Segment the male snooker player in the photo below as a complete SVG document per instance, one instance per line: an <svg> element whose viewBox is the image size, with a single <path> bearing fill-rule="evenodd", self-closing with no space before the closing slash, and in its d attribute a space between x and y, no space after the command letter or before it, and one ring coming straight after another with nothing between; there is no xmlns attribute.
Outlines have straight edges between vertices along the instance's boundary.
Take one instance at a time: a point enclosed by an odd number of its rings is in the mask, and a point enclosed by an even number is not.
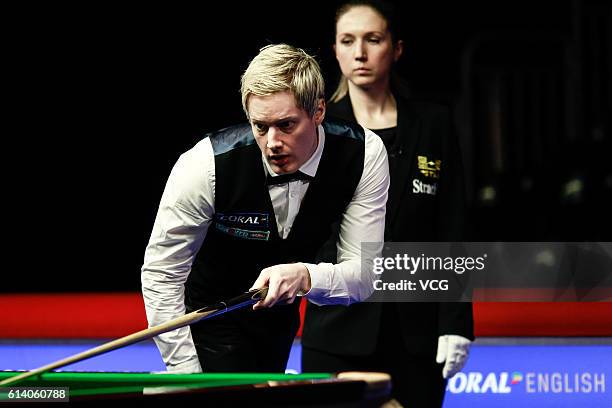
<svg viewBox="0 0 612 408"><path fill-rule="evenodd" d="M389 180L387 155L381 139L373 133L356 124L325 121L324 83L318 63L303 50L282 44L264 47L248 66L241 79L242 104L249 123L223 129L208 135L178 159L168 179L146 251L142 272L142 287L149 326L154 326L206 305L235 296L251 288L268 287L268 295L251 309L238 310L160 335L154 339L170 372L283 372L299 325L299 302L293 302L300 293L317 304L349 304L366 299L373 292L371 270L362 259L361 242L383 242L385 213ZM330 234L330 226L340 220L337 263L314 263L316 253Z"/></svg>

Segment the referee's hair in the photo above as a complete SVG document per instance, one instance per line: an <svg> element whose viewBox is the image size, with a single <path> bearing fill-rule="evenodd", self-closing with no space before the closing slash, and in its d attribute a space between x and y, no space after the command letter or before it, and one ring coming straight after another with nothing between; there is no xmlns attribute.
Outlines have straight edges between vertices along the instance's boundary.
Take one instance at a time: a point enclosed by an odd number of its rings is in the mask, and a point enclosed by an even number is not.
<svg viewBox="0 0 612 408"><path fill-rule="evenodd" d="M324 92L324 81L320 67L314 57L308 54L302 49L285 44L273 44L260 49L259 53L251 62L241 78L242 105L248 119L249 115L247 107L249 95L266 96L275 93L289 90L293 93L298 108L303 109L312 117L313 117L319 105L319 100L325 97Z"/></svg>

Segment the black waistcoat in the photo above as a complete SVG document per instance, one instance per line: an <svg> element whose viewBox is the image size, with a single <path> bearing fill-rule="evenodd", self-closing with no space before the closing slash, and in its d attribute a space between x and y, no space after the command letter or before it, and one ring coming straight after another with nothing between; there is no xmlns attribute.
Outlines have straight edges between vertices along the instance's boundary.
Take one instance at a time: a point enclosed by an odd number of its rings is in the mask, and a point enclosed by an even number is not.
<svg viewBox="0 0 612 408"><path fill-rule="evenodd" d="M228 128L209 135L215 155L215 214L201 248L195 259L186 287L186 303L191 309L241 294L249 289L263 268L277 264L297 262L313 262L317 251L330 235L330 228L334 221L340 220L344 211L351 200L362 175L365 149L363 129L357 125L326 121L323 125L325 132L325 146L315 178L311 181L287 239L279 238L274 212L265 178L261 152L248 124Z"/></svg>

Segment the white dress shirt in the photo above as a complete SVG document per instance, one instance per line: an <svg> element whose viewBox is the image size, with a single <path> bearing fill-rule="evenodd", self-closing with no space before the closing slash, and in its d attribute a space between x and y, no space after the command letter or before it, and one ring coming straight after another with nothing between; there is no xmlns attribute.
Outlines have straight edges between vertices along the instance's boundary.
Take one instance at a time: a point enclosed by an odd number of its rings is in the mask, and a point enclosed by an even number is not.
<svg viewBox="0 0 612 408"><path fill-rule="evenodd" d="M203 242L215 211L215 165L213 148L209 138L205 138L180 157L172 170L163 193L151 236L145 254L141 278L147 318L150 326L155 326L185 314L184 285L190 272L193 261ZM380 242L384 240L385 209L389 183L389 173L386 151L380 137L365 128L365 152L363 172L353 197L343 216L338 244L338 263L304 264L310 272L311 289L306 295L310 301L319 304L349 304L367 299L373 291L371 279L363 279L361 260L361 242ZM176 372L200 372L201 370L189 326L156 336L155 341L169 370ZM274 209L279 236L286 239L299 211L302 200L307 191L310 181L298 180L268 187ZM314 178L326 143L323 127L319 125L319 144L311 157L299 170ZM274 176L267 161L262 156L263 170Z"/></svg>

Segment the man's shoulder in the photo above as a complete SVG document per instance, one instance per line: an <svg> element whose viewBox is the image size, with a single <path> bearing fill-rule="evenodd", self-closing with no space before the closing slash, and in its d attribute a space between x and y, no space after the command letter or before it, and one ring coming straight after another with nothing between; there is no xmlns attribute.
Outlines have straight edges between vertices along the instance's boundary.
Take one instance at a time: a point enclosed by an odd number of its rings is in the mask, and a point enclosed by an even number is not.
<svg viewBox="0 0 612 408"><path fill-rule="evenodd" d="M214 154L217 155L225 153L238 148L247 146L254 145L255 141L250 124L246 122L243 123L223 128L213 132L208 133L203 137L209 139L213 148Z"/></svg>
<svg viewBox="0 0 612 408"><path fill-rule="evenodd" d="M339 117L331 117L325 119L322 125L325 131L326 136L341 138L345 138L362 142L365 142L365 131L363 127L357 123L338 118Z"/></svg>

